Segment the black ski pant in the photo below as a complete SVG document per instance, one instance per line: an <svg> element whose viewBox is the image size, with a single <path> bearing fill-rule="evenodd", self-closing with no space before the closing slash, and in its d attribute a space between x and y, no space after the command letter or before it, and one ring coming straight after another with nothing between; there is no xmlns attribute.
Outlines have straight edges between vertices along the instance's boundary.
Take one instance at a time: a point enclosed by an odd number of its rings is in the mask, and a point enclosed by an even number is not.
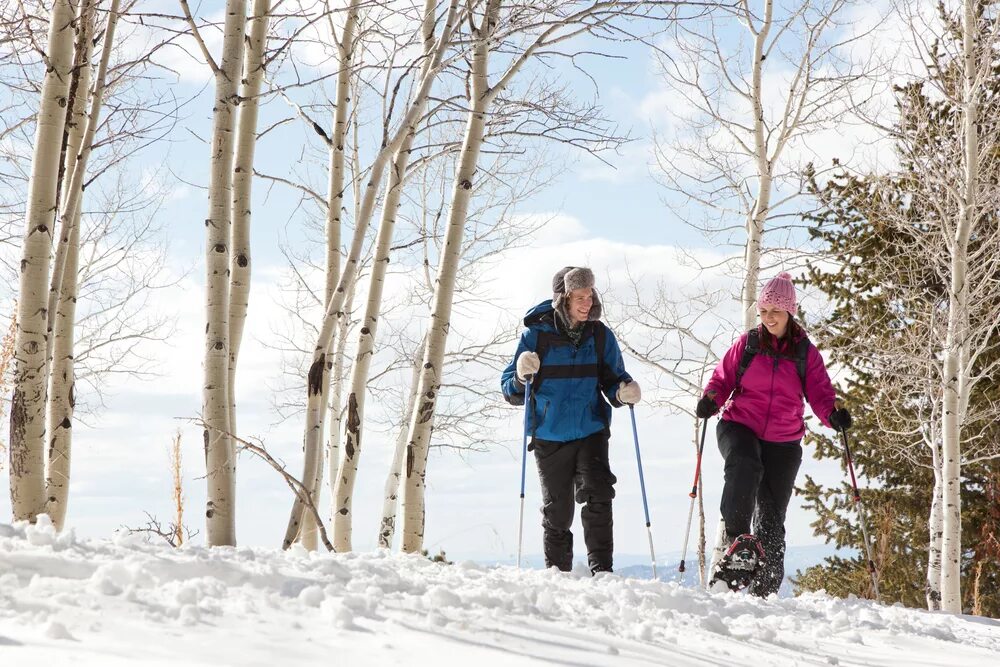
<svg viewBox="0 0 1000 667"><path fill-rule="evenodd" d="M751 429L742 424L727 420L720 420L717 429L718 445L724 460L724 485L720 509L730 542L739 535L752 532L760 541L764 549L766 562L756 575L749 592L762 597L778 591L784 576L785 532L784 524L787 510L802 457L801 441L775 442L760 440Z"/></svg>
<svg viewBox="0 0 1000 667"><path fill-rule="evenodd" d="M582 504L581 519L591 572L612 571L613 561L613 533L612 500L615 494L613 486L617 480L610 470L608 454L609 432L602 431L581 439L564 442L547 441L533 438L532 443L540 479L543 502L543 542L546 568L554 566L563 571L571 571L573 558L573 536L570 530L575 512L574 501Z"/></svg>

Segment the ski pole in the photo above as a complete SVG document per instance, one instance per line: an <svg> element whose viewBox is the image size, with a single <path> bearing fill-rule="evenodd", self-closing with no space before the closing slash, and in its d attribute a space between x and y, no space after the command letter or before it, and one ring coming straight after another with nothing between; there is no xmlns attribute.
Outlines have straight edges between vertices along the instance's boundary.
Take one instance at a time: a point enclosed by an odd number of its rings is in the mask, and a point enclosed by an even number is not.
<svg viewBox="0 0 1000 667"><path fill-rule="evenodd" d="M630 404L629 406L635 446L641 492L644 509L646 526L650 552L653 576L654 580L657 578L656 569L656 562L650 521L642 467L640 450L634 411L634 405Z"/></svg>
<svg viewBox="0 0 1000 667"><path fill-rule="evenodd" d="M679 572L684 573L686 556L694 507L698 492L698 488L702 458L707 428L708 419L703 419L703 424L700 444L698 448L696 460L696 467L693 484L689 496L691 499L682 549L682 556L679 567Z"/></svg>
<svg viewBox="0 0 1000 667"><path fill-rule="evenodd" d="M873 588L877 602L881 603L875 564L871 554L870 543L866 526L865 511L856 480L846 429L840 431L844 448L845 457L853 490L853 499L858 515L859 523L861 528L868 565L868 569L872 580Z"/></svg>
<svg viewBox="0 0 1000 667"><path fill-rule="evenodd" d="M525 394L524 430L521 463L520 498L520 503L518 537L517 564L517 568L520 569L521 565L524 512L526 471L526 463L528 440L528 428L529 422L528 418L531 411L531 396L532 376L526 377Z"/></svg>

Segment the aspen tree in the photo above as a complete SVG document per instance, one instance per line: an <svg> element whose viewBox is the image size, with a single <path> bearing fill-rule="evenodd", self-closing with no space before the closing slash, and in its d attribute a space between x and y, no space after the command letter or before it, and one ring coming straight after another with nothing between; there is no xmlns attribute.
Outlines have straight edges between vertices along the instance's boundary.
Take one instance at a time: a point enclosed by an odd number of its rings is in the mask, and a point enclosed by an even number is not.
<svg viewBox="0 0 1000 667"><path fill-rule="evenodd" d="M485 132L487 111L495 95L490 89L488 79L489 56L494 32L497 27L502 1L487 0L481 21L473 29L474 44L469 85L469 108L464 138L455 179L446 237L438 269L433 311L417 391L417 400L410 417L407 440L405 489L403 503L403 524L402 551L410 553L419 552L423 545L424 519L424 486L427 455L435 402L441 382L440 374L454 294L454 280L460 254L465 215L472 192L474 175Z"/></svg>
<svg viewBox="0 0 1000 667"><path fill-rule="evenodd" d="M65 269L60 279L58 269L53 271L49 296L48 341L48 356L51 367L48 382L48 425L49 443L46 455L46 486L47 512L57 530L62 530L65 520L71 460L71 424L73 405L73 370L72 365L73 327L75 316L75 284L77 269L76 255L67 249L78 246L82 207L77 207L75 214L63 215L57 256L66 254ZM74 70L69 93L69 114L67 122L61 201L65 206L73 181L73 168L81 151L87 129L87 105L89 98L95 17L94 0L86 0L81 7L77 23L77 37L74 52Z"/></svg>
<svg viewBox="0 0 1000 667"><path fill-rule="evenodd" d="M257 136L259 100L264 74L264 53L266 48L271 0L254 0L252 14L249 18L239 96L240 103L236 139L233 179L232 246L229 313L230 345L228 375L229 407L232 433L237 435L236 404L236 368L246 320L250 293L251 265L250 227L251 223L253 167Z"/></svg>
<svg viewBox="0 0 1000 667"><path fill-rule="evenodd" d="M349 318L345 316L340 321L333 341L332 366L329 375L325 398L329 406L330 427L326 450L329 467L331 493L335 483L335 478L339 471L340 430L343 419L342 401L343 377L346 357L347 337L351 328ZM309 550L317 550L320 539L320 532L316 523L316 514L305 511L299 536L304 547ZM321 454L309 489L317 506L322 496L324 469L324 456ZM345 302L345 313L353 313L354 301L357 291L355 282Z"/></svg>
<svg viewBox="0 0 1000 667"><path fill-rule="evenodd" d="M13 519L32 521L46 509L44 469L47 383L48 379L47 296L49 286L50 254L56 205L62 141L66 118L67 97L73 62L73 6L66 0L55 0L50 14L45 73L38 110L22 252L17 321L18 325L15 353L14 393L12 398L10 432L10 488Z"/></svg>
<svg viewBox="0 0 1000 667"><path fill-rule="evenodd" d="M343 444L343 453L334 489L333 542L337 551L351 551L352 517L351 510L352 500L361 451L363 422L368 380L382 302L383 291L398 211L416 129L416 125L409 127L394 156L378 231L366 306L359 334L349 389ZM434 46L434 0L425 0L422 30L423 58L431 58Z"/></svg>
<svg viewBox="0 0 1000 667"><path fill-rule="evenodd" d="M344 316L344 304L349 291L356 279L366 233L373 215L385 168L410 130L422 117L432 85L441 67L446 50L450 47L459 12L458 0L451 0L431 57L422 61L415 87L398 128L387 136L371 164L345 265L333 297L327 305L307 378L307 396L306 425L304 438L305 462L303 479L314 479L325 422L325 388L329 371L328 353L335 329L340 318ZM288 548L299 531L304 504L302 499L296 495L283 542L284 548Z"/></svg>
<svg viewBox="0 0 1000 667"><path fill-rule="evenodd" d="M980 141L978 112L982 93L982 74L993 66L991 62L982 62L985 54L981 42L980 22L983 15L983 0L964 0L962 8L961 104L962 108L962 144L964 155L963 181L960 186L958 216L949 230L948 247L950 258L950 272L947 335L943 351L943 411L941 461L942 471L941 540L941 604L943 611L962 613L961 590L961 438L970 387L969 376L969 240L983 215L979 211Z"/></svg>
<svg viewBox="0 0 1000 667"><path fill-rule="evenodd" d="M206 454L207 482L207 541L210 546L235 546L235 449L231 440L230 393L228 387L230 353L229 316L231 225L232 219L234 150L240 76L243 60L246 23L246 0L226 0L221 62L216 65L199 35L197 40L214 73L215 85L210 162L209 209L206 221L206 324L204 357L203 418L206 424L203 434ZM193 19L188 19L196 36ZM182 5L187 11L187 2L182 0Z"/></svg>
<svg viewBox="0 0 1000 667"><path fill-rule="evenodd" d="M383 496L383 505L377 539L377 543L380 548L391 549L395 532L399 490L403 472L403 463L406 456L409 431L409 423L404 420L398 433L390 466L384 485ZM412 414L417 398L420 370L426 346L426 335L418 347L413 359L405 414Z"/></svg>
<svg viewBox="0 0 1000 667"><path fill-rule="evenodd" d="M74 347L77 280L83 184L103 102L105 83L119 15L119 0L111 0L104 34L102 52L83 136L78 155L74 158L67 189L68 195L63 203L61 230L68 230L68 238L60 240L53 277L53 288L50 292L50 308L56 308L55 326L51 334L54 338L52 362L50 368L50 393L48 411L51 441L46 475L48 507L56 528L61 530L64 524L68 495L73 410L75 405L74 388ZM82 20L92 22L91 7L85 5ZM80 28L87 32L91 29Z"/></svg>
<svg viewBox="0 0 1000 667"><path fill-rule="evenodd" d="M362 3L358 0L353 0L348 7L340 38L334 36L339 64L334 105L333 130L329 143L329 156L326 219L326 259L324 307L328 307L335 295L341 273L341 237L345 190L345 151L349 118L352 106L351 83L356 68L355 53L358 43L356 35ZM340 380L343 364L341 338L345 333L345 318L340 318L340 323L330 341L330 346L326 351L328 370L337 372L326 372L321 392L322 405L329 405L332 413L328 447L332 491L338 469L339 439L339 418L341 397ZM306 455L304 478L314 503L318 503L321 492L321 482L323 475L323 451L318 448ZM314 516L308 512L303 512L301 531L305 548L312 550L316 548L318 539ZM334 347L338 353L336 362L330 359ZM337 541L335 536L333 543L338 552ZM353 297L353 284L349 298ZM317 439L322 441L322 432Z"/></svg>

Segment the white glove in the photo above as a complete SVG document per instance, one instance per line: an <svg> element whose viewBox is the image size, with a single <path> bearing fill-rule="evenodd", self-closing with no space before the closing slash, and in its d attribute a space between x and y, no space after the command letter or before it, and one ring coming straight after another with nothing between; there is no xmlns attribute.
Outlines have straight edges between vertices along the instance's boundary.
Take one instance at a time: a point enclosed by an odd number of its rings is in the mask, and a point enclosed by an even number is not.
<svg viewBox="0 0 1000 667"><path fill-rule="evenodd" d="M531 351L525 351L517 358L516 365L516 371L517 379L524 383L527 376L534 376L540 370L540 360L537 354Z"/></svg>
<svg viewBox="0 0 1000 667"><path fill-rule="evenodd" d="M618 401L624 404L635 405L641 400L641 390L639 384L634 381L630 382L622 382L619 387L617 394Z"/></svg>

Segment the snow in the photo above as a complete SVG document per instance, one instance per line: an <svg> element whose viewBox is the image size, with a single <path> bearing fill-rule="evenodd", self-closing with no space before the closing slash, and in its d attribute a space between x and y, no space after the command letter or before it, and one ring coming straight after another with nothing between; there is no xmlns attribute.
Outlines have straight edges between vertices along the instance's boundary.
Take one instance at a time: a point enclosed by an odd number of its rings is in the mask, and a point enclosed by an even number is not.
<svg viewBox="0 0 1000 667"><path fill-rule="evenodd" d="M265 665L284 664L488 666L531 665L629 666L640 665L962 665L1000 665L1000 621L813 595L760 600L742 595L709 593L673 583L621 577L485 566L470 562L439 564L419 556L391 555L385 552L334 554L242 548L166 547L123 535L109 540L78 540L71 531L60 535L43 516L37 525L0 523L0 666L29 665Z"/></svg>

